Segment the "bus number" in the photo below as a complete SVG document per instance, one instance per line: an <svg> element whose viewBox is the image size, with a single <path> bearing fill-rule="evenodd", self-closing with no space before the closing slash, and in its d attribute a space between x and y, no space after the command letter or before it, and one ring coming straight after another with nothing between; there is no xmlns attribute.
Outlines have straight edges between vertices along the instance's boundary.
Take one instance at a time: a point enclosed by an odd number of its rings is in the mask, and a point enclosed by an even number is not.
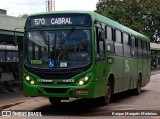
<svg viewBox="0 0 160 119"><path fill-rule="evenodd" d="M45 23L45 19L35 19L35 25L38 25L36 26L40 25L44 25Z"/></svg>

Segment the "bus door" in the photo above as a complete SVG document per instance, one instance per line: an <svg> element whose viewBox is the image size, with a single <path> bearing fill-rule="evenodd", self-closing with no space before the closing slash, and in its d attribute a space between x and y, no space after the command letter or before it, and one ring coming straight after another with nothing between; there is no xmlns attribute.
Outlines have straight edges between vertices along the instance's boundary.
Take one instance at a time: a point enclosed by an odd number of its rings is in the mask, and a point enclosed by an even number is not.
<svg viewBox="0 0 160 119"><path fill-rule="evenodd" d="M99 28L95 28L95 50L96 48L95 58L96 62L95 63L95 75L96 79L95 82L96 87L95 85L96 89L95 87L95 93L99 95L97 96L104 96L105 94L105 90L107 86L106 82L105 84L106 80L106 69L105 65L106 67L105 56L105 46L104 39L105 41L104 35L105 37L105 32L101 29Z"/></svg>

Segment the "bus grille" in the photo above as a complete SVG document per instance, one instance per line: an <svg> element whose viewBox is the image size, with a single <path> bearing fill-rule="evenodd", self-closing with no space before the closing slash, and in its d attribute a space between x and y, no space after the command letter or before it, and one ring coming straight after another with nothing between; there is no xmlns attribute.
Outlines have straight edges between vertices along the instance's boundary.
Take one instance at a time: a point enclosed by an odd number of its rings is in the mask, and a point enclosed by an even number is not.
<svg viewBox="0 0 160 119"><path fill-rule="evenodd" d="M58 93L56 94L61 93L66 93L68 89L69 88L44 88L45 92L48 93Z"/></svg>
<svg viewBox="0 0 160 119"><path fill-rule="evenodd" d="M43 72L39 71L41 72L35 71L33 72L39 77L43 79L69 79L78 74L80 72Z"/></svg>

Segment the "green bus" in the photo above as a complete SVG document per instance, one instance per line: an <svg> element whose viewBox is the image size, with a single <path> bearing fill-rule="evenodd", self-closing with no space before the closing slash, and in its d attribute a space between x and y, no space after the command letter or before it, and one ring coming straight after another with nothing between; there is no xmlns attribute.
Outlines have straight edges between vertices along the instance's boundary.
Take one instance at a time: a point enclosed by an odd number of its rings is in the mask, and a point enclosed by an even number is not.
<svg viewBox="0 0 160 119"><path fill-rule="evenodd" d="M76 11L61 11L57 12L42 13L31 15L27 18L25 26L24 47L24 55L23 78L24 96L41 96L48 97L51 104L59 104L62 100L72 98L86 98L93 99L98 98L100 102L105 105L109 103L112 95L113 94L132 89L135 94L140 94L142 86L143 87L150 82L150 43L149 38L112 20L94 12Z"/></svg>

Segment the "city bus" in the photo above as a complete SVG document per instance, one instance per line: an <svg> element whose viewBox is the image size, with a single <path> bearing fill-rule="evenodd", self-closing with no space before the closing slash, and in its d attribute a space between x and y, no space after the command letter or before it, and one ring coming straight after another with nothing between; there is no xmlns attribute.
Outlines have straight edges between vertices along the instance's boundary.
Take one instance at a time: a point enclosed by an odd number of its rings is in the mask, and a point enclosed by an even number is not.
<svg viewBox="0 0 160 119"><path fill-rule="evenodd" d="M31 15L27 18L25 26L24 47L23 83L24 95L27 96L41 96L48 97L51 104L59 104L63 100L67 100L70 98L75 98L98 99L99 103L105 105L109 103L112 95L123 91L132 90L136 94L140 94L141 88L148 84L150 80L150 42L149 38L131 29L108 18L94 12L76 11L60 11L56 12L52 12L35 14Z"/></svg>

